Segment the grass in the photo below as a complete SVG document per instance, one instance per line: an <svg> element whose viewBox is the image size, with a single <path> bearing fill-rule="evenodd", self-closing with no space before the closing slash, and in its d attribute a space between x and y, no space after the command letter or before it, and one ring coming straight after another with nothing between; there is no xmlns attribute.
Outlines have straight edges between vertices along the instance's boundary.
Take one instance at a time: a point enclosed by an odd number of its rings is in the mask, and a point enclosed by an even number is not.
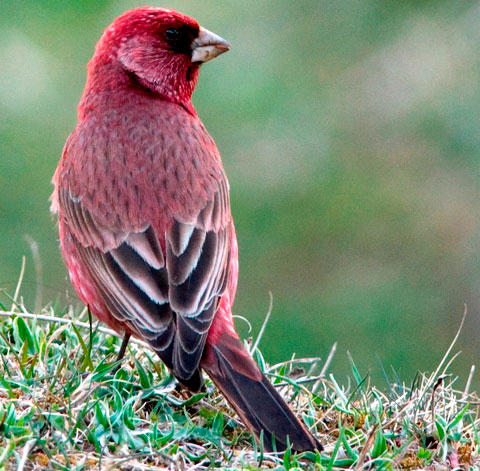
<svg viewBox="0 0 480 471"><path fill-rule="evenodd" d="M18 289L13 298L0 305L0 470L75 470L248 469L304 470L369 469L393 470L436 469L479 469L480 421L478 395L469 391L473 367L465 387L459 387L460 379L449 376L448 368L457 355L450 356L458 334L434 373L418 374L411 384L405 384L392 373L386 376L388 387L381 389L371 384L350 359L352 375L346 385L341 385L319 359L295 359L273 366L266 365L258 348L252 349L260 366L281 391L292 407L325 446L325 452L296 454L288 450L283 454L266 454L255 442L208 380L206 393L192 395L179 389L174 379L150 350L138 342L131 342L121 367L116 371L115 356L121 342L106 329L90 319L87 310L75 315L70 308L62 312L49 307L36 314L28 313L18 300Z"/></svg>

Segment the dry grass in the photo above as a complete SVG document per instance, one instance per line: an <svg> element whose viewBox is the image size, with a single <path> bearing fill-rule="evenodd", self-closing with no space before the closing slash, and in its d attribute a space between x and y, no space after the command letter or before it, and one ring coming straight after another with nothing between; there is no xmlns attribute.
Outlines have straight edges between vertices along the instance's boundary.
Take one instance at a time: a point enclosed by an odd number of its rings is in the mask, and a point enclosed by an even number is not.
<svg viewBox="0 0 480 471"><path fill-rule="evenodd" d="M351 359L352 377L347 385L339 385L333 374L327 375L328 365L318 359L292 360L273 366L266 365L258 349L254 348L254 356L297 413L326 446L322 454L267 454L260 449L208 380L207 393L192 395L178 389L172 376L140 342L131 343L121 368L114 373L114 360L120 341L96 324L92 326L85 311L76 317L71 310L56 313L48 307L37 314L28 313L18 301L18 291L10 306L1 305L0 320L0 469L17 470L80 470L241 469L383 469L387 470L444 469L480 469L478 453L480 420L478 395L468 391L473 369L463 388L458 388L459 380L448 375L449 366L456 356L450 356L458 334L434 373L419 374L411 385L394 378L386 391L378 389L362 376Z"/></svg>

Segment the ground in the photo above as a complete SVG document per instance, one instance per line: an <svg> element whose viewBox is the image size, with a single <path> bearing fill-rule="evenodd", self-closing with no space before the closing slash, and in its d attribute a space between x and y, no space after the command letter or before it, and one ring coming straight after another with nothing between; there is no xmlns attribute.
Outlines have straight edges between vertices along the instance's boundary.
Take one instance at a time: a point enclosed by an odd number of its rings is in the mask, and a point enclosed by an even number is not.
<svg viewBox="0 0 480 471"><path fill-rule="evenodd" d="M125 358L117 370L115 360L121 341L89 316L86 309L81 313L48 307L36 314L27 312L20 302L12 299L0 306L0 470L78 470L249 469L307 469L317 470L352 469L417 470L480 469L478 450L480 439L479 397L469 391L473 368L462 388L460 379L449 376L448 371L456 338L434 373L418 374L411 384L404 384L393 372L385 375L387 387L380 388L370 384L369 376L359 372L351 358L351 378L342 384L328 371L330 359L293 359L274 366L266 365L256 345L249 344L257 361L297 414L326 447L321 453L302 453L267 454L263 452L207 378L207 392L193 395L181 390L174 379L150 350L139 342L131 342Z"/></svg>

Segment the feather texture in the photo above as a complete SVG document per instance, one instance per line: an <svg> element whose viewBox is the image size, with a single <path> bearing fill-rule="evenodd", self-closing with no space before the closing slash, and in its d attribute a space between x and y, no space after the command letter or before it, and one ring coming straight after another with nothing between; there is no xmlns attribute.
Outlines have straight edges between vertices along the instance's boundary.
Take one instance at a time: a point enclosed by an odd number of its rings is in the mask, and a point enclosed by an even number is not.
<svg viewBox="0 0 480 471"><path fill-rule="evenodd" d="M184 223L174 220L167 232L158 237L150 225L141 232L122 232L120 236L101 227L87 209L83 208L81 198L73 197L63 191L60 200L66 216L64 221L73 232L81 235L81 239L73 237L78 252L100 292L104 303L108 306L111 314L119 322L127 322L149 342L167 364L171 365L175 375L183 380L189 380L198 368L208 332L220 298L225 288L224 280L228 269L228 253L225 242L230 235L230 226L215 231L206 226L204 221L194 224ZM222 209L214 210L223 198L215 197L206 204L217 214L216 224L218 228ZM225 185L219 185L219 192L225 189ZM119 244L111 248L113 239ZM165 358L163 352L170 356Z"/></svg>
<svg viewBox="0 0 480 471"><path fill-rule="evenodd" d="M96 316L114 329L144 339L185 386L195 391L202 386L201 368L206 370L247 425L259 437L263 429L268 444L275 439L279 448L285 447L288 435L297 450L321 448L309 432L303 427L242 347L234 327L232 311L238 276L237 242L230 209L229 188L217 148L198 116L191 102L191 96L196 84L199 66L192 56L208 59L229 49L225 41L202 28L192 18L170 10L146 7L132 10L119 17L104 33L89 64L87 82L78 111L78 125L68 139L53 180L52 210L58 213L61 249L75 290ZM182 32L181 42L172 43L165 31L175 29ZM205 46L214 55L210 56L200 49Z"/></svg>

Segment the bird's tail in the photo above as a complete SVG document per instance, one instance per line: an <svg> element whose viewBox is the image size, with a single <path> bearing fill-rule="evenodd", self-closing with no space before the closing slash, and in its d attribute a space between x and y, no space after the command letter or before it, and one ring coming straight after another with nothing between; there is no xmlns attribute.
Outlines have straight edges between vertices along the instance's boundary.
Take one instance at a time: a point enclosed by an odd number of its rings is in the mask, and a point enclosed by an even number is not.
<svg viewBox="0 0 480 471"><path fill-rule="evenodd" d="M201 365L243 421L254 433L259 441L262 430L264 447L268 451L273 451L274 445L277 451L284 451L287 447L287 437L293 449L298 452L305 451L322 450L322 446L296 417L286 403L268 380L261 372L240 341L236 338L224 333L215 345L207 344L206 353Z"/></svg>

